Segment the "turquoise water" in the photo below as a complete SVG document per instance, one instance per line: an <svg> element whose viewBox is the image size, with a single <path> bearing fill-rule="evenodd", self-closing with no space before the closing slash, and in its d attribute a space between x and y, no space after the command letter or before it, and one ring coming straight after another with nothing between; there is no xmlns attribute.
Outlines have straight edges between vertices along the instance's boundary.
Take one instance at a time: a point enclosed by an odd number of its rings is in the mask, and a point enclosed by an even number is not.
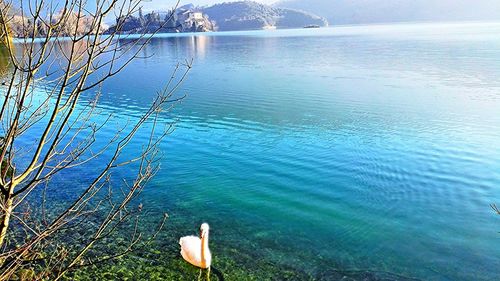
<svg viewBox="0 0 500 281"><path fill-rule="evenodd" d="M146 107L178 61L194 58L194 68L179 93L188 95L165 119L176 120L176 129L162 146L165 155L160 172L142 196L151 226L166 211L171 217L157 247L159 253L150 266L181 272L187 281L199 273L182 263L176 243L179 235L194 234L203 220L211 224L211 246L215 266L227 280L308 279L334 280L348 274L360 280L370 274L371 278L415 278L425 280L496 280L500 273L500 220L488 206L500 202L500 23L469 24L417 24L377 26L347 26L322 29L263 31L157 36L142 53L147 59L137 60L104 88L101 104L104 111L114 112L121 118L136 116Z"/></svg>

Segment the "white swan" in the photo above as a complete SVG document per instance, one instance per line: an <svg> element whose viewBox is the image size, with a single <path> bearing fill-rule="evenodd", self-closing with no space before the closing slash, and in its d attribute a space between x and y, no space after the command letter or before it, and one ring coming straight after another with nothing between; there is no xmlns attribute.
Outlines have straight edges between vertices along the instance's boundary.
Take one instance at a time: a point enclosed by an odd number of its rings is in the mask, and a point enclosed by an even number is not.
<svg viewBox="0 0 500 281"><path fill-rule="evenodd" d="M181 248L181 254L184 259L191 264L197 267L204 269L210 269L211 263L211 253L208 246L209 226L207 223L203 223L200 228L200 237L194 236L189 236L181 237L179 241Z"/></svg>

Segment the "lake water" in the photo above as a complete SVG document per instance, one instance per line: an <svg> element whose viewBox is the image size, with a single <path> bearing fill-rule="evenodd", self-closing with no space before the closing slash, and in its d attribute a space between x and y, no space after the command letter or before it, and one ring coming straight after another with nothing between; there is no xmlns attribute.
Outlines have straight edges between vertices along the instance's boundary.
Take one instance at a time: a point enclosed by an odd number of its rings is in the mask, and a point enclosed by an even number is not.
<svg viewBox="0 0 500 281"><path fill-rule="evenodd" d="M381 278L396 280L411 278L426 280L497 280L500 275L500 219L489 207L489 203L500 203L500 24L490 23L473 24L421 24L335 27L324 29L261 31L205 34L161 35L152 40L142 54L151 58L137 60L104 88L101 105L105 111L116 112L120 118L138 115L148 105L177 62L193 58L195 66L179 93L188 95L166 118L178 120L175 129L162 146L165 155L161 171L151 183L141 199L148 213L146 224L152 226L165 211L170 218L150 261L134 269L134 259L125 264L138 275L155 270L177 280L194 280L199 272L182 262L176 242L181 235L195 234L202 221L211 224L211 247L214 257L214 266L228 280L335 280L347 276L359 280Z"/></svg>

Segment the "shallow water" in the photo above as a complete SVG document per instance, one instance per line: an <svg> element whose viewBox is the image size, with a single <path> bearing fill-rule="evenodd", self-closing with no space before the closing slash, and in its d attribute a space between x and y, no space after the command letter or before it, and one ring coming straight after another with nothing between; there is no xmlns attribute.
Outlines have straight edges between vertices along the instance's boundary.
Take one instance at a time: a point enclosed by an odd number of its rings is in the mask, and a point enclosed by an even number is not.
<svg viewBox="0 0 500 281"><path fill-rule="evenodd" d="M229 281L243 278L266 279L335 279L347 275L360 279L370 277L400 279L404 277L428 280L494 280L499 276L500 252L500 221L489 208L490 203L500 202L500 24L491 23L469 24L421 24L337 27L325 29L263 31L157 36L143 52L144 56L155 55L147 59L137 60L105 87L101 107L124 117L136 116L146 107L178 61L194 58L194 68L180 92L189 94L166 119L178 119L175 130L163 145L165 156L160 174L153 180L142 198L152 226L164 211L170 214L167 230L162 237L156 258L162 260L147 266L197 276L197 271L182 264L175 241L181 235L194 233L202 220L210 223L214 265Z"/></svg>

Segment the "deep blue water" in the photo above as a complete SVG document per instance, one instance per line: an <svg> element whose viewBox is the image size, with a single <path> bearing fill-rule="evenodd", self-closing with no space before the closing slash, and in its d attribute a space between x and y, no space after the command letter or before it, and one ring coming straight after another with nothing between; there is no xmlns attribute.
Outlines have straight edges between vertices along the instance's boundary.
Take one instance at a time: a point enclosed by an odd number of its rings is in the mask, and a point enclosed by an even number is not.
<svg viewBox="0 0 500 281"><path fill-rule="evenodd" d="M136 116L146 108L177 62L193 58L195 65L179 93L188 95L165 119L176 120L176 129L162 146L165 155L161 171L148 187L142 199L152 218L166 210L170 215L169 226L172 242L180 235L194 233L202 220L210 223L215 267L224 268L229 281L234 268L244 273L249 259L256 264L245 273L260 276L255 270L259 264L271 264L328 278L328 270L370 270L426 280L496 280L500 274L500 220L488 206L500 201L500 24L410 24L380 26L349 26L320 29L174 35L157 36L142 53L147 59L137 60L104 87L101 106L105 112L115 112L120 120Z"/></svg>

